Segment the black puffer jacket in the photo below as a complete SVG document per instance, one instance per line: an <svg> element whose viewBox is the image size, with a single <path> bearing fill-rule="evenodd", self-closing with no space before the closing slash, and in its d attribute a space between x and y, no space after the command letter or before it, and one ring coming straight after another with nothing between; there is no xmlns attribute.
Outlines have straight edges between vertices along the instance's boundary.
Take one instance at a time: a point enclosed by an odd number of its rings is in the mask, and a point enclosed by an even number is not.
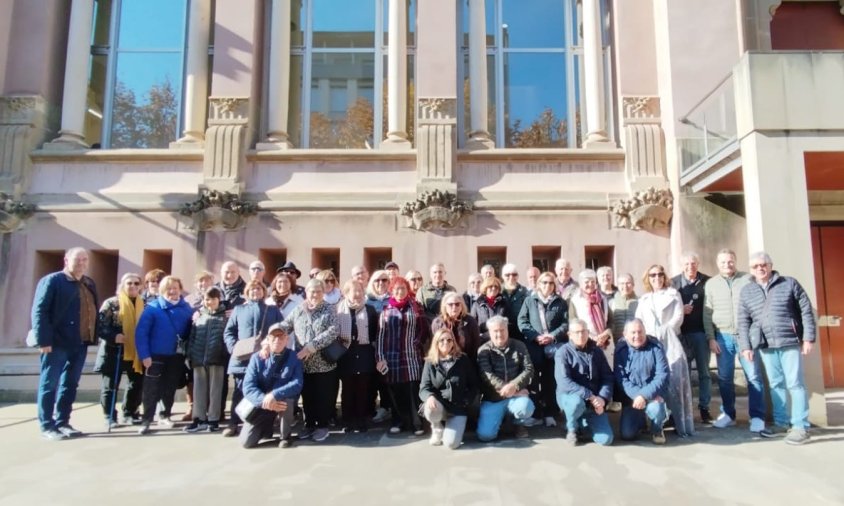
<svg viewBox="0 0 844 506"><path fill-rule="evenodd" d="M495 402L503 400L498 390L510 382L515 382L517 390L527 388L534 376L534 366L525 344L518 340L508 339L507 347L497 348L491 340L480 347L478 353L478 364L480 375L483 400Z"/></svg>
<svg viewBox="0 0 844 506"><path fill-rule="evenodd" d="M739 343L742 350L754 349L758 347L779 348L796 345L802 341L815 342L817 333L816 322L811 303L804 289L794 278L780 275L774 270L766 288L753 281L741 290L737 318ZM751 345L751 334L755 334L761 331L761 343L757 343L758 339L754 337Z"/></svg>
<svg viewBox="0 0 844 506"><path fill-rule="evenodd" d="M204 307L200 308L198 317L194 323L190 335L188 345L188 354L192 367L219 366L227 366L228 355L224 339L224 332L226 324L225 309L222 304L213 313Z"/></svg>
<svg viewBox="0 0 844 506"><path fill-rule="evenodd" d="M468 414L468 409L475 400L479 392L479 385L476 371L471 359L463 353L447 371L441 364L435 365L428 361L425 362L420 382L419 398L424 402L431 396L435 397L444 407L448 414L458 416L464 416Z"/></svg>
<svg viewBox="0 0 844 506"><path fill-rule="evenodd" d="M486 326L486 321L493 316L507 316L507 303L505 298L499 294L491 305L485 296L481 296L476 300L471 308L471 316L477 320L480 334L481 344L489 340L489 333Z"/></svg>

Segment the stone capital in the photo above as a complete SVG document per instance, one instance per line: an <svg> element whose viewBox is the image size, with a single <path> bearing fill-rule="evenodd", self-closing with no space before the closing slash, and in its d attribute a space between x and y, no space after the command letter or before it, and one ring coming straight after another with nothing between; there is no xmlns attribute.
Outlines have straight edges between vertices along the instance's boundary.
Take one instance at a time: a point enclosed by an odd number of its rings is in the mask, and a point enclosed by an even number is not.
<svg viewBox="0 0 844 506"><path fill-rule="evenodd" d="M458 199L454 193L447 192L436 190L423 192L416 200L404 203L398 213L405 218L405 228L423 231L444 230L451 230L463 226L466 217L473 213L473 204Z"/></svg>

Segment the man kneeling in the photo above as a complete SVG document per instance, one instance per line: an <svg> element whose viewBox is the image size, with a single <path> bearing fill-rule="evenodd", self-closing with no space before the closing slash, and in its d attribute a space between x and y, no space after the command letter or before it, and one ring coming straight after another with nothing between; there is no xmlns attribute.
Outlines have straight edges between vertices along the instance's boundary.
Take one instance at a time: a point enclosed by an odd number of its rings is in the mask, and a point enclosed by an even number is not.
<svg viewBox="0 0 844 506"><path fill-rule="evenodd" d="M603 446L610 445L613 441L613 433L606 411L606 404L612 398L613 386L613 375L604 353L590 337L585 321L574 319L569 322L569 341L555 353L555 376L557 387L556 397L560 408L565 413L567 433L566 442L573 446L578 442L578 431L582 428L591 429L593 442Z"/></svg>
<svg viewBox="0 0 844 506"><path fill-rule="evenodd" d="M617 388L622 388L625 395L620 424L621 437L625 440L635 440L645 425L647 418L650 422L650 430L654 444L665 444L663 425L667 417L664 396L668 386L669 369L664 351L657 341L647 336L642 321L636 319L627 323L624 328L624 339L617 344L615 356L615 373Z"/></svg>
<svg viewBox="0 0 844 506"><path fill-rule="evenodd" d="M271 437L277 416L281 415L281 424L280 428L281 440L279 447L288 448L291 444L290 433L296 401L301 392L303 383L303 366L296 353L287 347L289 337L278 322L269 328L267 337L268 347L265 352L253 354L247 368L243 384L244 399L255 406L254 411L244 423L240 436L240 441L244 448L253 448L261 439Z"/></svg>

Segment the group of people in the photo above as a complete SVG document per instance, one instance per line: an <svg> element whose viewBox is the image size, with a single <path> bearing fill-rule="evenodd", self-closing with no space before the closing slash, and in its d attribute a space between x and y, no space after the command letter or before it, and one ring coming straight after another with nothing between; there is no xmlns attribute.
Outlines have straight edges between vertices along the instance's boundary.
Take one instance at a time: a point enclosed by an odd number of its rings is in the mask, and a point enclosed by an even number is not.
<svg viewBox="0 0 844 506"><path fill-rule="evenodd" d="M100 342L95 369L103 376L101 402L107 426L137 425L139 434L149 434L157 414L159 427L173 428L172 411L176 390L187 387L186 432L218 431L250 448L272 435L278 423L281 447L290 447L300 398L304 422L296 438L324 442L333 423L340 423L345 432L366 432L372 424L388 420L391 435L406 431L422 437L430 425L430 444L458 448L468 425L482 442L497 439L503 427L518 437L528 437L527 427L542 424L551 428L565 418L565 440L573 445L589 438L600 445L611 445L615 434L606 412L621 411L618 434L630 441L647 429L655 444L665 444L664 426L671 424L680 438L695 432L690 362L697 362L699 420L720 429L736 424L734 369L737 355L748 382L750 431L769 438L787 433L784 441L797 445L809 440L808 403L802 372L802 355L809 354L816 337L815 320L807 294L796 280L773 271L771 258L763 251L750 256L751 275L737 271L735 253L725 249L717 254L718 274L710 278L700 272L697 254L683 255L683 272L669 280L662 265L650 265L642 277L644 293L637 297L632 274L613 275L611 267L583 270L575 281L569 261L559 258L552 273L528 268L526 285L520 284L517 266L506 263L498 276L490 264L470 276L463 294L446 282L444 264L432 265L427 283L416 269L402 276L395 261L370 274L364 266L355 266L342 286L332 270L314 269L304 286L298 284L302 274L291 261L280 266L268 284L263 262L251 262L247 282L234 262L223 262L218 283L208 270L197 274L190 294L180 279L159 270L122 275L116 295L99 304L95 285L87 275L88 253L79 247L65 252L65 270L44 276L38 283L32 309L32 332L42 355L37 411L43 437L56 441L81 434L69 424L71 411L88 346ZM716 419L710 415L710 353L716 353L722 407ZM765 373L771 392L774 424L766 428ZM118 417L117 394L124 374L128 383ZM230 388L232 401L228 421L222 426ZM340 417L335 409L340 394Z"/></svg>

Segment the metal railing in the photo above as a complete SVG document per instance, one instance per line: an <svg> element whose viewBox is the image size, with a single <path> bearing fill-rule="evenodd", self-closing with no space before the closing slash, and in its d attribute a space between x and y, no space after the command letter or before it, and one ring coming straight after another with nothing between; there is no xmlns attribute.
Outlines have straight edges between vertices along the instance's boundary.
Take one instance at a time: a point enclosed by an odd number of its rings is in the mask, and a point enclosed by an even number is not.
<svg viewBox="0 0 844 506"><path fill-rule="evenodd" d="M689 172L696 167L716 158L725 147L734 143L737 139L736 112L733 79L732 73L692 108L690 112L680 119L677 135L681 175Z"/></svg>

